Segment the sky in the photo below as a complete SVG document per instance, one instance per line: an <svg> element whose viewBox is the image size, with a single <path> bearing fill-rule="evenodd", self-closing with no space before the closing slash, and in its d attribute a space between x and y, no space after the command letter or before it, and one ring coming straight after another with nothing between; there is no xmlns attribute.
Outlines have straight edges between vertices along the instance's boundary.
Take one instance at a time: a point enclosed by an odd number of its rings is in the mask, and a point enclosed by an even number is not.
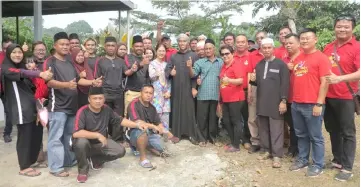
<svg viewBox="0 0 361 187"><path fill-rule="evenodd" d="M76 21L83 20L87 21L94 30L94 32L100 29L103 29L108 26L109 22L109 18L118 18L118 12L114 11L110 11L108 12L95 12L89 13L69 14L65 14L51 15L43 16L44 20L43 24L45 28L57 27L64 28L69 24ZM244 12L240 17L239 15L231 17L230 22L235 25L239 25L243 21L250 22L254 22L258 21L262 17L270 16L276 13L274 12L270 12L262 11L254 18L252 18L252 6L244 6ZM152 12L150 13L158 12L162 16L166 16L166 11L158 10L153 9L150 0L132 0L133 3L136 4L137 10L145 12ZM201 12L201 10L197 8L192 8L189 13L191 14ZM121 16L126 16L125 11Z"/></svg>

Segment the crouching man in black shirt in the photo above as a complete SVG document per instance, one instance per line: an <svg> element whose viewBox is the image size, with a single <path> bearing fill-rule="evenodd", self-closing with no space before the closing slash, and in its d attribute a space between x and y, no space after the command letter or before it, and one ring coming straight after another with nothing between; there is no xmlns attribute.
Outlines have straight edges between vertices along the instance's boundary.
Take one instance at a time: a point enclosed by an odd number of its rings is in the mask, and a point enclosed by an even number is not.
<svg viewBox="0 0 361 187"><path fill-rule="evenodd" d="M78 164L78 174L77 181L81 183L86 182L90 164L94 170L99 170L105 162L115 160L124 156L126 151L122 145L118 144L112 140L107 138L107 131L108 125L120 125L142 131L146 130L148 124L140 122L137 123L124 119L114 112L111 108L104 104L105 100L103 89L96 87L91 87L89 91L89 105L83 106L77 111L72 142L73 142L73 150L75 153Z"/></svg>
<svg viewBox="0 0 361 187"><path fill-rule="evenodd" d="M129 104L128 109L128 115L130 120L134 121L138 123L146 123L148 129L144 131L134 128L131 129L129 134L130 136L130 143L133 148L135 147L138 152L139 150L140 158L140 165L145 168L152 168L153 166L150 161L146 157L146 149L159 156L163 155L167 156L164 150L164 144L161 138L160 134L168 133L166 129L164 128L158 115L155 107L150 103L153 99L154 89L152 85L144 85L141 90L140 97L135 99Z"/></svg>

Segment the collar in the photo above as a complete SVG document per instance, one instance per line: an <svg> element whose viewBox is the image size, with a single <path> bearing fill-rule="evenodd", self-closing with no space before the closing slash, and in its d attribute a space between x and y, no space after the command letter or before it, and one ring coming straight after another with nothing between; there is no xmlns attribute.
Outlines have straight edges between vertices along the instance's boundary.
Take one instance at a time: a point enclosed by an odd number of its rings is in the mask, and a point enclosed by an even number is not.
<svg viewBox="0 0 361 187"><path fill-rule="evenodd" d="M352 46L357 45L358 45L357 42L356 37L353 35L351 39L352 40L350 40L342 45L337 48L339 48L347 44L351 44ZM337 42L337 39L335 40L331 43L333 47Z"/></svg>
<svg viewBox="0 0 361 187"><path fill-rule="evenodd" d="M249 55L249 52L247 51L245 51L243 55L241 55L236 52L234 56L235 57L241 58L242 57Z"/></svg>

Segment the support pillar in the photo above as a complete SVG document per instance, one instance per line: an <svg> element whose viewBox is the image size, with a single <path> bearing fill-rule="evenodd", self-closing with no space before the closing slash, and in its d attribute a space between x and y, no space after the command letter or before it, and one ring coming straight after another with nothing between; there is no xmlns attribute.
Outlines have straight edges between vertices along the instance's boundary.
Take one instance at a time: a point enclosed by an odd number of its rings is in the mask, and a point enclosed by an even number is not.
<svg viewBox="0 0 361 187"><path fill-rule="evenodd" d="M128 54L130 54L130 46L131 48L130 43L130 36L131 38L130 33L130 12L131 11L127 10L127 46Z"/></svg>
<svg viewBox="0 0 361 187"><path fill-rule="evenodd" d="M2 27L3 23L2 18L2 3L0 0L0 28L1 26L0 31L0 39L1 43L3 41L3 36ZM0 51L2 51L2 44L1 44Z"/></svg>
<svg viewBox="0 0 361 187"><path fill-rule="evenodd" d="M42 1L40 0L38 1L34 1L34 41L42 41L43 34L42 17Z"/></svg>
<svg viewBox="0 0 361 187"><path fill-rule="evenodd" d="M20 45L19 42L20 42L19 39L19 18L20 17L16 16L16 43Z"/></svg>

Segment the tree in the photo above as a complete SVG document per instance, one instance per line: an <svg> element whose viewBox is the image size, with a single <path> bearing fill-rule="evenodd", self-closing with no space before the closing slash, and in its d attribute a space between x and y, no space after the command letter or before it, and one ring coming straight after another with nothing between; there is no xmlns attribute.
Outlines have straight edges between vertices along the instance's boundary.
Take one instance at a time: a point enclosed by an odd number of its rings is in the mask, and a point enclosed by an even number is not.
<svg viewBox="0 0 361 187"><path fill-rule="evenodd" d="M64 29L68 34L73 33L77 33L79 35L80 39L84 39L88 37L94 33L93 29L89 24L89 23L83 20L79 20L81 21L78 21L71 23Z"/></svg>
<svg viewBox="0 0 361 187"><path fill-rule="evenodd" d="M64 29L57 27L52 27L48 29L46 28L44 28L43 31L44 35L54 36L56 33L60 32L65 31Z"/></svg>

